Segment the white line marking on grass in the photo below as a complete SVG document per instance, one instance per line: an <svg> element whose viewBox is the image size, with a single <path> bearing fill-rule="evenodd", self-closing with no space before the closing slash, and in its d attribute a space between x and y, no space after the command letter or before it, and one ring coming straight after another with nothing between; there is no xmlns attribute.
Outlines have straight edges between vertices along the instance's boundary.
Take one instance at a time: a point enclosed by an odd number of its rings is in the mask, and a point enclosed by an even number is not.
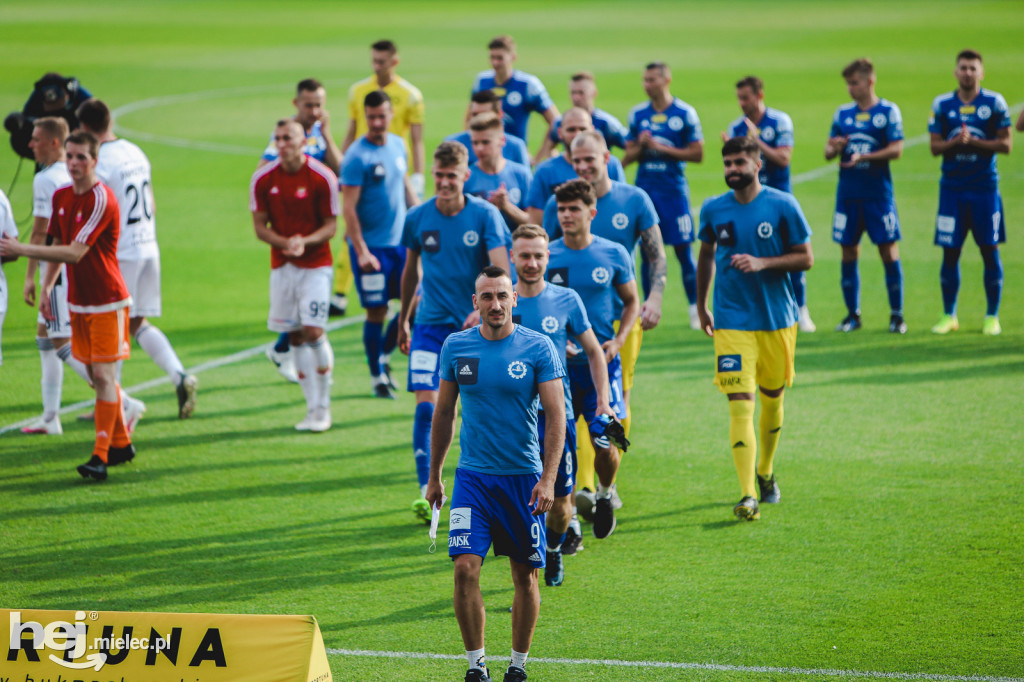
<svg viewBox="0 0 1024 682"><path fill-rule="evenodd" d="M802 675L818 677L846 677L909 680L925 680L937 682L1024 682L1024 678L975 675L966 676L922 673L908 673L766 666L745 666L705 663L650 661L630 661L610 659L577 659L530 657L532 663L550 663L568 665L607 666L612 667L704 670L722 672L738 672L742 673ZM381 651L327 648L327 654L342 656L439 660L466 660L464 655L411 652Z"/></svg>

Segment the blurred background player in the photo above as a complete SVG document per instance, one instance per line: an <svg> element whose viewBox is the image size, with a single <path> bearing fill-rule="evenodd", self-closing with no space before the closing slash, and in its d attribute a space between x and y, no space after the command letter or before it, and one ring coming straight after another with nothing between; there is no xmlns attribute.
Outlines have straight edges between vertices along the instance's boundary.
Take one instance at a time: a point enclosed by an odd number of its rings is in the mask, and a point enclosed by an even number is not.
<svg viewBox="0 0 1024 682"><path fill-rule="evenodd" d="M478 161L470 166L470 175L464 187L465 192L489 201L500 210L510 231L529 220L525 210L527 195L533 175L528 166L506 160L502 154L506 136L500 118L492 111L475 116L470 121L471 143Z"/></svg>
<svg viewBox="0 0 1024 682"><path fill-rule="evenodd" d="M559 112L540 79L532 75L513 68L517 57L515 42L511 36L501 35L491 40L488 46L491 69L478 73L472 88L472 94L489 89L502 97L505 131L528 142L528 127L530 112L536 112L542 115L548 124L543 136L548 137ZM544 160L538 156L533 158L533 164ZM467 108L466 121L471 116Z"/></svg>
<svg viewBox="0 0 1024 682"><path fill-rule="evenodd" d="M685 174L686 162L702 162L704 146L702 129L696 110L670 93L671 71L664 62L653 62L646 65L643 80L643 87L650 101L636 106L629 113L629 131L623 163L626 167L634 161L639 163L635 184L649 195L657 210L664 244L673 246L681 266L683 287L689 302L690 328L699 329L696 306L695 265L690 245L695 238L689 203L689 189ZM644 261L642 265L642 282L645 293L650 291L650 264Z"/></svg>
<svg viewBox="0 0 1024 682"><path fill-rule="evenodd" d="M42 117L55 117L63 119L68 126L68 130L75 130L78 126L78 120L75 113L80 104L91 97L90 92L82 86L76 78L63 76L55 72L50 72L34 83L34 89L20 112L12 112L5 119L4 124L10 135L11 146L18 155L27 159L33 159L34 155L30 145L31 137L35 120Z"/></svg>
<svg viewBox="0 0 1024 682"><path fill-rule="evenodd" d="M267 327L273 332L289 332L299 382L306 401L306 416L295 428L301 431L323 432L331 427L330 394L333 352L324 331L327 320L332 274L330 240L336 232L339 207L336 176L326 165L302 153L305 137L302 125L293 119L278 120L274 135L279 157L277 161L258 169L252 177L250 188L250 205L256 237L271 246L270 307Z"/></svg>
<svg viewBox="0 0 1024 682"><path fill-rule="evenodd" d="M16 239L19 235L10 202L4 192L0 189L0 239L8 238ZM4 263L16 260L17 256L0 256L0 339L2 339L2 328L8 305L9 291L3 268ZM0 365L2 365L2 342L0 342Z"/></svg>
<svg viewBox="0 0 1024 682"><path fill-rule="evenodd" d="M727 133L723 133L722 143L733 137L749 136L761 148L762 164L759 178L760 184L792 194L790 175L791 157L795 141L792 120L786 113L766 106L763 81L755 76L747 76L736 83L736 96L743 115L731 123ZM798 329L804 332L815 332L816 326L810 317L806 295L806 277L804 271L792 271L790 275L796 300L800 310Z"/></svg>
<svg viewBox="0 0 1024 682"><path fill-rule="evenodd" d="M593 128L603 136L608 147L625 149L625 140L628 130L618 119L609 113L594 106L598 92L593 74L587 70L571 75L569 83L569 90L572 106L586 110L590 114ZM539 160L547 159L560 141L558 130L561 125L561 117L555 122L549 135L545 137L544 143L537 155Z"/></svg>
<svg viewBox="0 0 1024 682"><path fill-rule="evenodd" d="M476 277L487 264L496 265L508 272L511 237L499 210L487 201L464 193L464 185L469 175L466 147L456 142L442 142L435 151L432 170L436 196L407 212L401 243L407 250L401 285L401 314L398 345L409 357L407 390L415 394L416 404L413 428L413 447L420 492L412 507L417 517L429 522L431 511L424 497L430 471L431 425L438 393L438 358L445 339L454 332L474 326L479 323L479 314L472 306ZM412 326L413 300L421 286L422 294Z"/></svg>
<svg viewBox="0 0 1024 682"><path fill-rule="evenodd" d="M296 109L295 120L301 124L305 134L304 153L328 166L334 173L338 173L342 157L342 153L337 146L330 131L330 117L326 107L326 92L324 86L317 79L309 78L298 83L293 104ZM290 352L289 333L281 333L273 346L267 349L267 356L277 367L280 374L287 380L293 383L299 382L295 370L294 358ZM269 142L259 162L260 167L278 159L277 148L272 131Z"/></svg>
<svg viewBox="0 0 1024 682"><path fill-rule="evenodd" d="M933 155L943 157L939 204L934 243L943 248L943 263L939 274L945 314L931 330L938 334L946 334L959 328L956 308L960 282L959 261L968 230L972 233L984 263L984 284L988 306L982 328L985 335L1001 334L998 316L1003 284L1003 270L998 245L1005 241L1005 219L998 184L996 153L1009 154L1012 148L1011 123L1007 104L1002 94L980 87L985 73L981 54L972 50L963 50L958 55L954 75L958 82L958 90L935 98L929 120L930 146Z"/></svg>
<svg viewBox="0 0 1024 682"><path fill-rule="evenodd" d="M376 89L364 96L364 117L367 122L367 132L350 145L342 163L341 184L346 232L352 263L357 264L356 286L367 317L363 326L363 341L375 397L395 400L397 387L390 373L390 355L397 343L399 315L395 315L384 330L390 300L400 298L401 276L405 261L405 248L400 244L407 208L419 203L409 178L405 142L401 137L389 131L393 114L388 93Z"/></svg>
<svg viewBox="0 0 1024 682"><path fill-rule="evenodd" d="M23 255L51 262L68 263L68 298L72 326L71 343L74 356L86 365L96 393L94 449L91 458L76 469L83 478L107 479L107 467L133 460L135 451L125 425L116 373L117 362L129 356L128 313L131 298L118 267L117 254L119 225L118 204L113 192L100 181L95 172L99 150L99 141L89 132L75 132L66 139L67 168L73 184L56 189L48 234L53 243L49 245L24 245L13 239L0 239L0 256ZM49 268L43 284L42 313L50 315L48 293L60 272L58 268Z"/></svg>
<svg viewBox="0 0 1024 682"><path fill-rule="evenodd" d="M423 134L425 115L424 99L420 91L409 82L397 75L396 70L399 63L398 48L392 40L381 40L371 44L371 63L374 74L352 85L349 90L348 99L350 121L342 146L342 151L346 153L357 137L367 134L369 128L364 109L365 97L372 91L383 90L390 98L392 114L389 132L402 138L406 147L407 157L412 159L410 182L419 201L423 200L425 188L425 156ZM353 284L353 272L349 259L349 251L343 240L335 259L334 291L331 301L331 315L343 315L347 308L347 295Z"/></svg>
<svg viewBox="0 0 1024 682"><path fill-rule="evenodd" d="M798 312L788 273L795 269L809 269L813 264L810 228L796 199L790 194L761 186L758 178L761 162L760 146L750 137L735 137L724 143L722 150L725 179L732 191L706 200L700 214L700 247L697 280L701 328L713 338L717 365L716 384L729 400L731 449L743 496L733 509L736 518L751 521L759 518L759 503L777 503L781 496L772 467L783 425L783 391L792 384ZM753 425L755 390L761 390L760 459ZM707 305L712 280L714 280L714 315Z"/></svg>
<svg viewBox="0 0 1024 682"><path fill-rule="evenodd" d="M469 154L469 161L471 165L477 161L476 155L472 148L471 134L469 128L469 124L472 119L481 114L492 112L498 116L500 120L504 121L504 115L502 109L502 99L491 90L483 90L472 94L468 110L469 116L465 121L466 129L458 133L450 134L444 140L458 142L466 147ZM531 163L530 155L525 141L506 131L501 155L507 160L530 167Z"/></svg>
<svg viewBox="0 0 1024 682"><path fill-rule="evenodd" d="M891 333L904 334L908 330L903 315L903 276L897 243L901 237L898 214L895 206L889 161L897 159L902 155L904 134L900 109L893 103L875 95L876 76L870 59L862 58L850 63L841 71L853 102L839 107L835 113L825 150L826 161L841 156L832 239L842 247L841 286L848 313L835 331L850 332L861 328L859 258L859 243L864 230L877 248L885 269L885 279L891 311L889 329Z"/></svg>
<svg viewBox="0 0 1024 682"><path fill-rule="evenodd" d="M103 183L112 189L120 207L120 234L118 244L118 260L121 272L132 298L129 314L129 331L136 342L169 377L176 389L179 419L189 418L195 409L198 378L188 374L166 335L146 319L161 316L162 308L159 246L157 240L150 160L138 146L113 134L110 110L101 100L89 99L81 105L77 113L82 129L96 136L100 143L96 173Z"/></svg>

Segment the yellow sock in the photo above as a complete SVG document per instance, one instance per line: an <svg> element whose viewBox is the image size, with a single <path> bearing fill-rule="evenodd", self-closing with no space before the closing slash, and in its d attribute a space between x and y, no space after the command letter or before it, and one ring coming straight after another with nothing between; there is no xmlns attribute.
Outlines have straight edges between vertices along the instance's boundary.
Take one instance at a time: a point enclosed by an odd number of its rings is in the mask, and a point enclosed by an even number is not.
<svg viewBox="0 0 1024 682"><path fill-rule="evenodd" d="M758 494L754 473L757 449L756 439L753 423L753 417L755 409L754 400L729 400L730 420L730 443L743 497L750 496L757 498Z"/></svg>
<svg viewBox="0 0 1024 682"><path fill-rule="evenodd" d="M590 438L589 428L584 418L580 417L577 423L577 477L576 481L577 489L585 487L596 492L594 463L595 453Z"/></svg>
<svg viewBox="0 0 1024 682"><path fill-rule="evenodd" d="M761 444L760 454L757 466L757 473L766 479L771 477L773 470L773 460L778 446L784 414L783 403L783 395L773 398L760 393L761 411L759 421L759 436Z"/></svg>
<svg viewBox="0 0 1024 682"><path fill-rule="evenodd" d="M334 265L334 293L338 294L345 295L350 291L354 283L354 276L352 270L348 245L347 241L343 239L341 245L336 254Z"/></svg>

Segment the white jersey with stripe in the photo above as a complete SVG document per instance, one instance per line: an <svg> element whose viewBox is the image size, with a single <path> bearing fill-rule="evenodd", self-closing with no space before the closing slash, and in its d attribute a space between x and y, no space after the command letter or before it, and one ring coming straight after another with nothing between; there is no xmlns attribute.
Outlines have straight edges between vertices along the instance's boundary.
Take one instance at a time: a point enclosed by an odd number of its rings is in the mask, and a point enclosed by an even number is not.
<svg viewBox="0 0 1024 682"><path fill-rule="evenodd" d="M96 172L101 181L113 190L120 208L120 235L118 245L118 260L139 260L160 257L156 234L155 211L152 188L150 161L138 146L124 139L117 139L101 144Z"/></svg>

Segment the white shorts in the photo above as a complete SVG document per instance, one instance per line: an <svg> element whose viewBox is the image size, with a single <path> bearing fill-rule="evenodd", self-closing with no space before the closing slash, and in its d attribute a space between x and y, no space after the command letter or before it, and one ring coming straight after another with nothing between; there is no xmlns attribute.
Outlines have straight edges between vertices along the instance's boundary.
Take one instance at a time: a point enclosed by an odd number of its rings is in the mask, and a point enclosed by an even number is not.
<svg viewBox="0 0 1024 682"><path fill-rule="evenodd" d="M130 318L147 317L159 317L161 313L161 275L159 258L155 257L141 260L119 261L119 265L122 275L132 299L132 305L129 310Z"/></svg>
<svg viewBox="0 0 1024 682"><path fill-rule="evenodd" d="M40 312L37 316L37 324L45 325L48 338L71 338L71 322L67 299L67 275L65 266L61 264L62 272L50 294L50 307L55 319L46 320ZM49 263L45 264L41 263L40 266L51 267Z"/></svg>
<svg viewBox="0 0 1024 682"><path fill-rule="evenodd" d="M327 323L330 296L333 277L333 266L326 266L318 268L301 268L287 262L283 267L272 269L270 277L270 310L268 320L268 329L277 332L286 332L297 331L305 326L323 329Z"/></svg>

